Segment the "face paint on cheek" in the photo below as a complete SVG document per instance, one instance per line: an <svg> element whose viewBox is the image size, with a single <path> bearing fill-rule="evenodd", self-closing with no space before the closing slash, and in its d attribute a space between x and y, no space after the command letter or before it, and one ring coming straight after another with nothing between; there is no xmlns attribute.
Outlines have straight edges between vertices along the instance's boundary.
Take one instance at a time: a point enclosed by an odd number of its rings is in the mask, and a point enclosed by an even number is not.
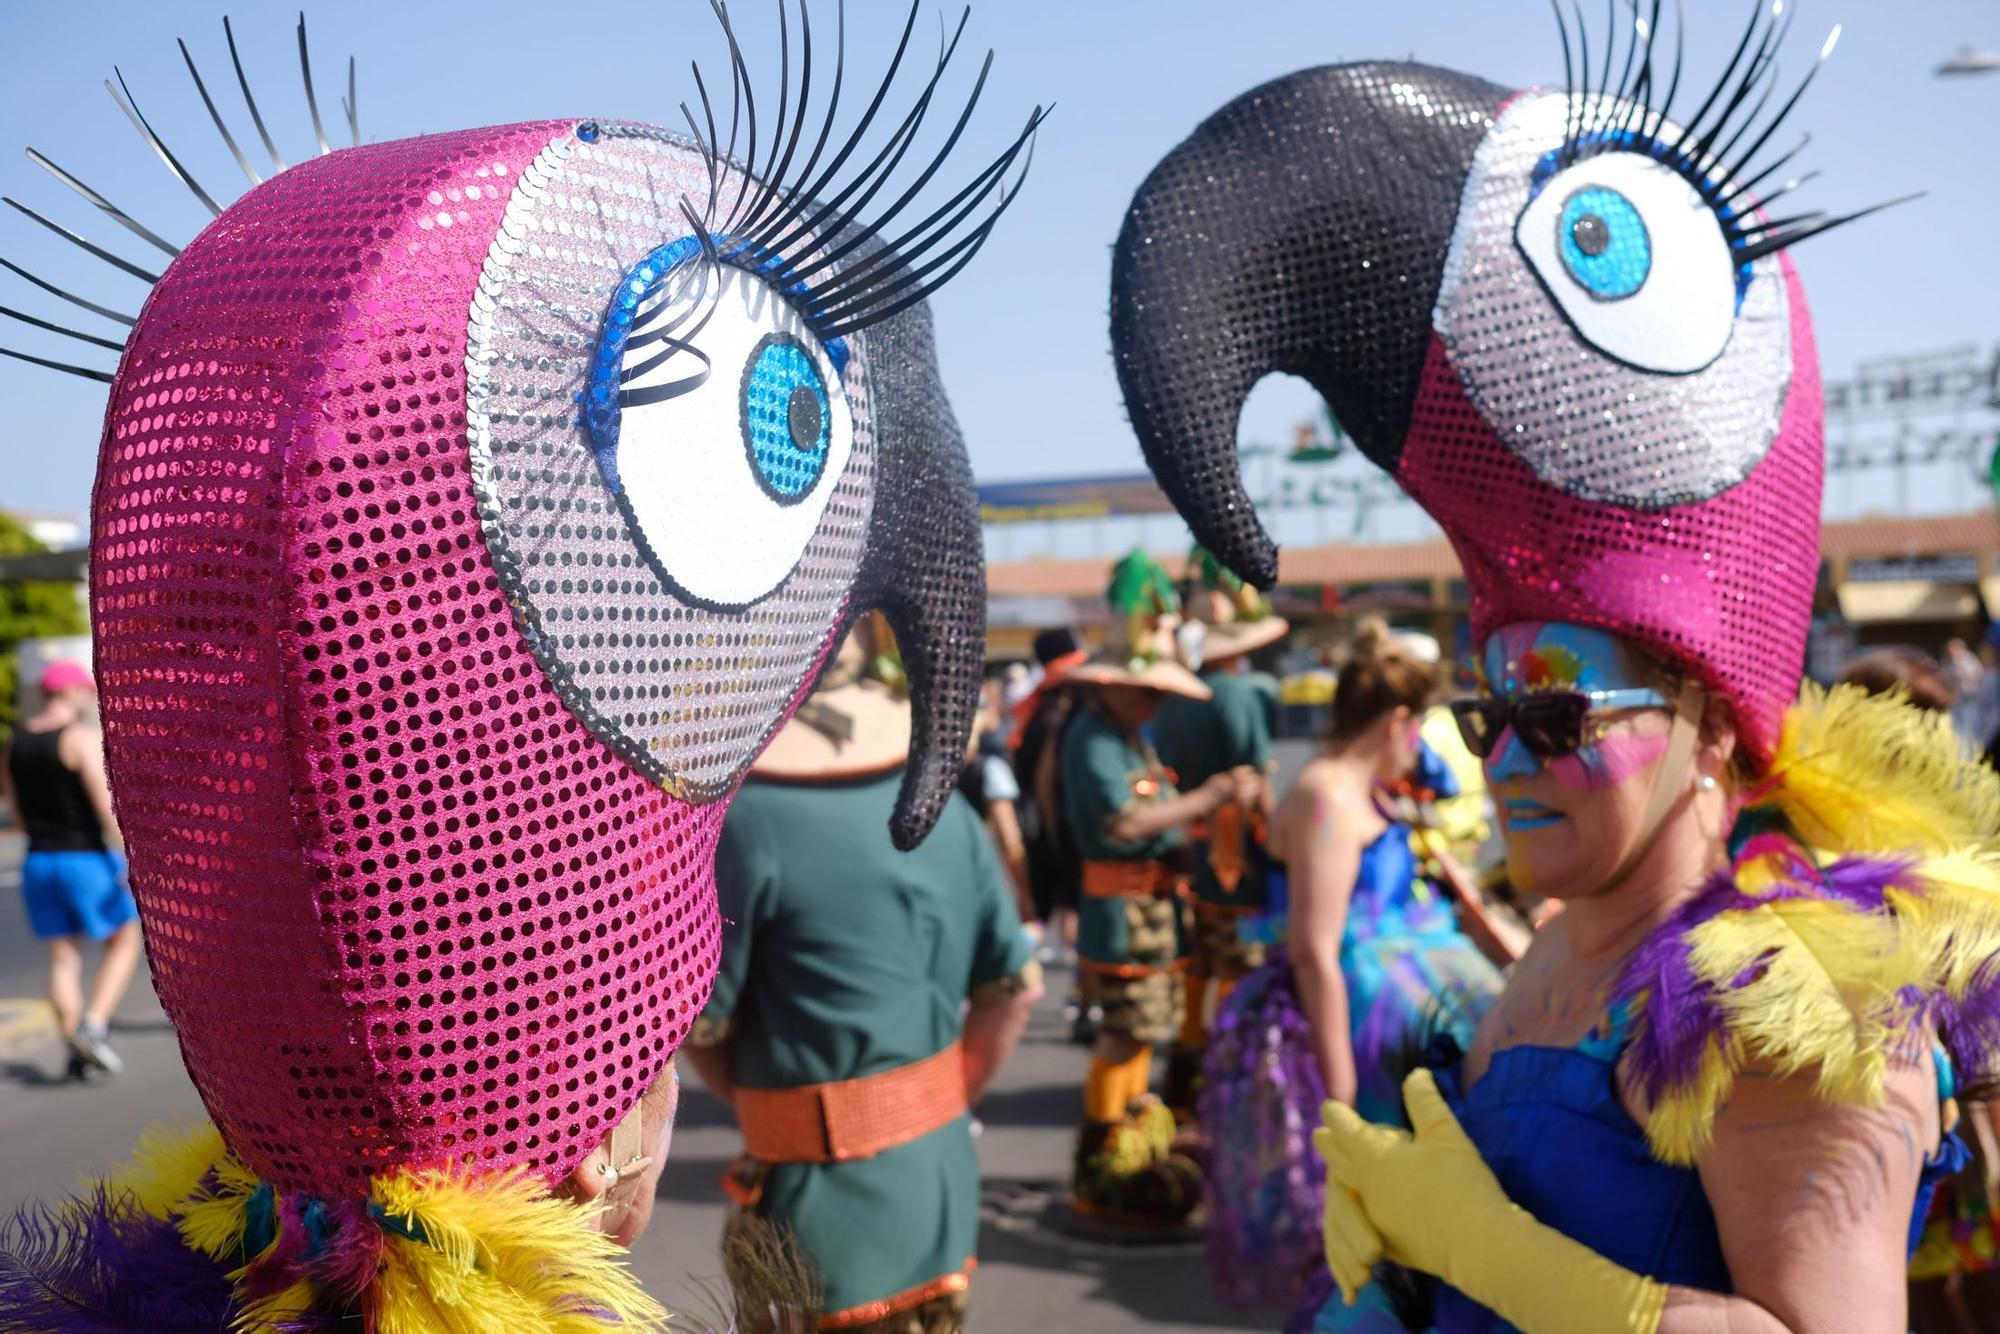
<svg viewBox="0 0 2000 1334"><path fill-rule="evenodd" d="M1617 786L1659 761L1667 746L1667 736L1615 733L1571 755L1557 758L1549 763L1549 772L1565 790L1583 793L1603 792Z"/></svg>

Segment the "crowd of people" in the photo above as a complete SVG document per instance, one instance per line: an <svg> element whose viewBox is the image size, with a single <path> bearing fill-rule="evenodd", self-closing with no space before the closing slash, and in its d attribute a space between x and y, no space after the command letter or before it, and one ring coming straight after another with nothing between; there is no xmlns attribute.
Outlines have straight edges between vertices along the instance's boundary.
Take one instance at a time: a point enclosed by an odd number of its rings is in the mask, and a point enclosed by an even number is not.
<svg viewBox="0 0 2000 1334"><path fill-rule="evenodd" d="M0 1225L0 1330L580 1334L667 1324L621 1257L652 1219L686 1064L733 1105L742 1134L721 1250L737 1329L942 1334L968 1321L980 1220L972 1118L1059 963L1071 979L1080 1091L1062 1227L1135 1244L1205 1235L1218 1291L1303 1331L1958 1334L1992 1324L2000 974L2000 776L1988 764L2000 687L1968 648L1871 653L1832 686L1800 679L1815 602L1825 444L1813 327L1789 246L1865 214L1769 216L1770 141L1800 98L1773 96L1790 11L1755 5L1735 57L1690 111L1653 7L1562 23L1564 85L1516 90L1413 61L1312 65L1219 107L1140 182L1112 253L1110 350L1139 450L1200 546L1180 580L1140 554L1114 568L1101 643L1052 630L1012 689L987 686L981 515L926 305L1014 206L1041 114L976 170L951 161L981 79L938 159L903 162L958 41L912 94L895 55L849 139L835 133L845 40L819 114L782 28L769 145L739 162L716 129L770 84L730 31L731 92L677 134L614 119L534 121L350 147L286 168L224 206L132 121L218 220L179 248L66 181L172 257L130 324L115 375L32 357L110 383L90 528L94 677L52 671L6 766L31 849L24 877L75 1071L115 1071L105 1023L144 934L154 985L209 1121L144 1136L127 1165ZM1350 438L1443 528L1462 566L1471 614L1454 690L1437 641L1370 621L1349 626L1325 736L1289 783L1276 780L1271 682L1247 663L1280 640L1277 551L1244 488L1235 427L1251 387L1274 371L1309 380ZM894 221L919 192L960 190L922 222ZM88 997L78 967L87 939L108 941Z"/></svg>

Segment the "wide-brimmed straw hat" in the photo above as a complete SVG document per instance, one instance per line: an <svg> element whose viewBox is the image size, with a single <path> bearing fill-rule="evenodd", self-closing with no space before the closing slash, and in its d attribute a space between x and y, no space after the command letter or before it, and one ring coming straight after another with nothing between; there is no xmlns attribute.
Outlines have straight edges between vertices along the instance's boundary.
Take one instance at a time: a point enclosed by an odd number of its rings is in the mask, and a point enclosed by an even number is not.
<svg viewBox="0 0 2000 1334"><path fill-rule="evenodd" d="M901 766L908 758L912 734L912 712L893 635L880 617L872 614L858 621L843 641L817 686L770 742L751 770L757 777L799 781L826 780L875 774Z"/></svg>

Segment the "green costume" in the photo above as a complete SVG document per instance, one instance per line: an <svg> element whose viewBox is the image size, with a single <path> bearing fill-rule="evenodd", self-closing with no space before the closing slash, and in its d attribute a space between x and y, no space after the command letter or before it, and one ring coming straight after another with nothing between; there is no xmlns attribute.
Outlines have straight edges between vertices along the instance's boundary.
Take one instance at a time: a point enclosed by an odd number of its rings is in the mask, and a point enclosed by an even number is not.
<svg viewBox="0 0 2000 1334"><path fill-rule="evenodd" d="M1158 750L1183 790L1193 790L1217 774L1245 764L1268 774L1274 769L1272 736L1266 700L1246 674L1222 668L1210 668L1199 675L1214 693L1207 702L1174 696L1164 699L1152 727ZM1261 866L1253 858L1232 891L1224 887L1203 847L1190 883L1198 899L1220 906L1249 909L1261 908L1266 902L1266 886Z"/></svg>
<svg viewBox="0 0 2000 1334"><path fill-rule="evenodd" d="M1096 708L1086 708L1066 731L1063 744L1062 789L1068 828L1086 867L1086 889L1079 906L1078 954L1087 964L1106 969L1164 968L1173 964L1181 951L1172 897L1151 900L1097 896L1088 892L1090 862L1161 862L1177 856L1185 840L1177 828L1138 842L1119 842L1108 837L1108 827L1133 802L1168 800L1176 794L1158 758L1147 748L1128 741ZM1116 1032L1125 1029L1107 1014L1106 1021ZM1153 1038L1136 1033L1144 1041L1161 1041L1165 1034Z"/></svg>
<svg viewBox="0 0 2000 1334"><path fill-rule="evenodd" d="M896 852L886 830L902 770L804 783L751 776L726 818L717 859L717 887L725 925L720 970L701 1025L707 1041L733 1040L735 1081L741 1089L785 1089L881 1074L939 1054L960 1038L963 1004L973 991L1027 970L1033 954L985 831L965 799L954 797L930 837L913 853ZM827 1319L908 1297L968 1270L978 1231L979 1173L966 1115L939 1129L866 1158L842 1162L738 1164L736 1179L762 1180L755 1213L790 1230L821 1278Z"/></svg>

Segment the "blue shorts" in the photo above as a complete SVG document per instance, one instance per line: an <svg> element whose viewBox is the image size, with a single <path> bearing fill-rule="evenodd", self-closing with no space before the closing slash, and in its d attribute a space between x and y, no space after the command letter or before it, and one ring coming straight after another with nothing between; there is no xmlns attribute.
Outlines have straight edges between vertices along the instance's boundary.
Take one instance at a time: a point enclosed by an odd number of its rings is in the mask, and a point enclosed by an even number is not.
<svg viewBox="0 0 2000 1334"><path fill-rule="evenodd" d="M38 937L53 938L84 935L96 940L106 939L137 915L136 905L126 883L126 860L121 854L105 851L30 851L22 865L22 888L31 928Z"/></svg>

